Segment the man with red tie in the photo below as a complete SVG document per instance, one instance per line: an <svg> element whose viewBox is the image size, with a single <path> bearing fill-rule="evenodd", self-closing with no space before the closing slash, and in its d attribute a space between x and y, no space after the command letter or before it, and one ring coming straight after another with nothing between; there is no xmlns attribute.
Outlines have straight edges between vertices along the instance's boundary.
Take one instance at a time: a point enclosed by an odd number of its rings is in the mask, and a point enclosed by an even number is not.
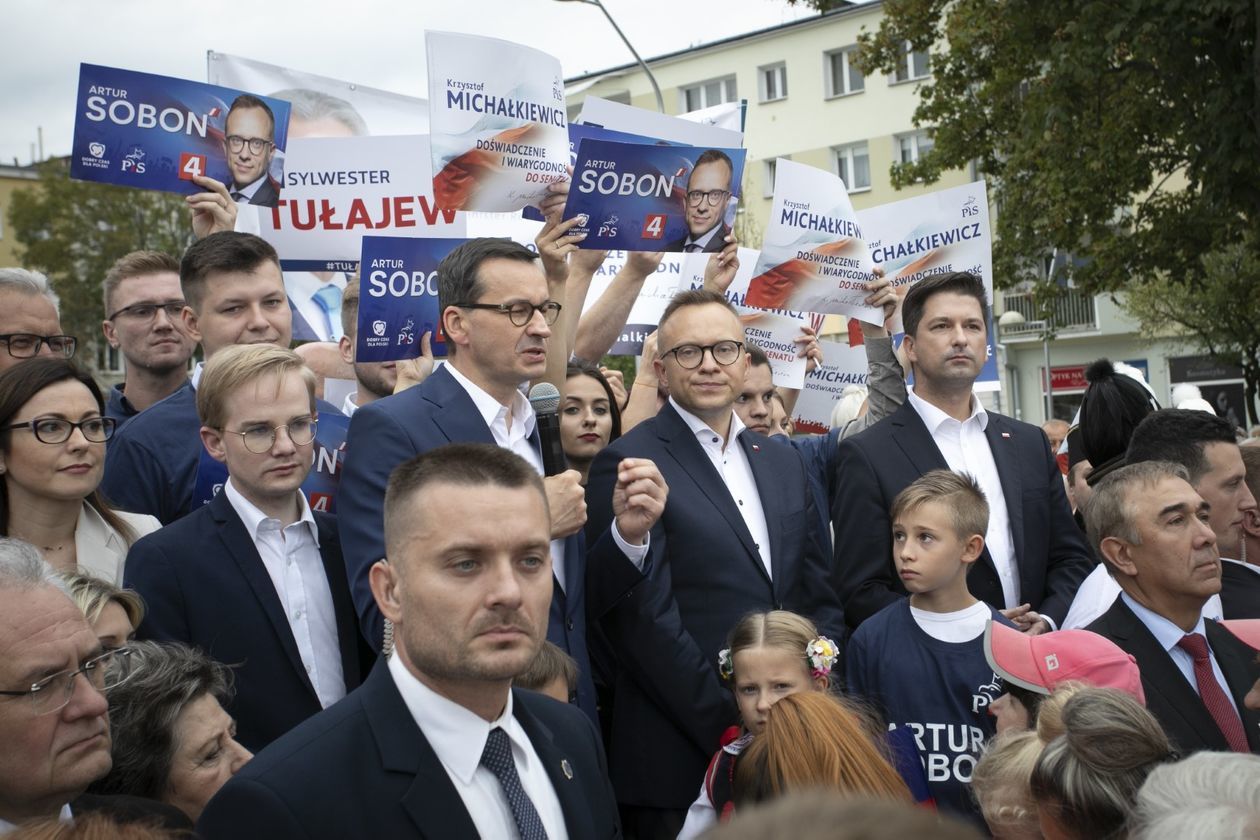
<svg viewBox="0 0 1260 840"><path fill-rule="evenodd" d="M1106 637L1135 657L1140 669L1148 706L1182 755L1202 750L1260 753L1260 712L1247 708L1244 699L1260 673L1254 651L1202 613L1206 600L1221 589L1221 566L1216 534L1210 526L1211 507L1190 484L1184 466L1168 462L1146 461L1118 469L1098 483L1084 512L1090 541L1122 590L1113 607L1087 629Z"/></svg>

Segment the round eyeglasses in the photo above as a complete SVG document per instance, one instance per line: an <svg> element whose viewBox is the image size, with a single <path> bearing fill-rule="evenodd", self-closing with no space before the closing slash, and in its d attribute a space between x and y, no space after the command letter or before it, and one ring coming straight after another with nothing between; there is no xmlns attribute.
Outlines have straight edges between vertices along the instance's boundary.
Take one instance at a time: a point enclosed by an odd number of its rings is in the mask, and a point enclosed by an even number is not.
<svg viewBox="0 0 1260 840"><path fill-rule="evenodd" d="M92 443L106 443L112 436L118 423L114 418L102 417L94 417L78 422L73 422L62 418L48 417L17 423L4 427L8 431L23 429L30 430L38 441L47 444L60 444L68 441L74 429L79 429L85 439Z"/></svg>
<svg viewBox="0 0 1260 840"><path fill-rule="evenodd" d="M715 362L724 367L732 364L738 360L744 349L742 343L734 340L726 340L710 345L682 344L666 352L663 356L673 355L680 366L686 369L694 369L700 366L706 351L711 353Z"/></svg>
<svg viewBox="0 0 1260 840"><path fill-rule="evenodd" d="M285 429L290 441L296 446L310 445L315 437L317 420L310 417L296 419L289 423L274 427L260 425L251 427L242 432L221 429L225 433L241 436L246 449L255 454L264 454L271 451L275 444L279 430Z"/></svg>
<svg viewBox="0 0 1260 840"><path fill-rule="evenodd" d="M710 206L716 206L720 204L731 196L731 192L726 190L716 190L702 191L694 190L687 193L688 204L694 207L700 205L702 200L706 200Z"/></svg>
<svg viewBox="0 0 1260 840"><path fill-rule="evenodd" d="M77 669L58 673L33 682L28 689L13 691L0 691L0 696L28 697L37 715L51 714L65 707L73 695L75 677L82 674L92 687L101 692L107 692L125 682L134 673L131 659L133 651L127 646L106 651L86 661Z"/></svg>
<svg viewBox="0 0 1260 840"><path fill-rule="evenodd" d="M266 149L274 145L271 141L260 138L246 138L236 135L228 135L226 139L229 150L234 153L239 153L247 144L251 153L255 155L259 155Z"/></svg>
<svg viewBox="0 0 1260 840"><path fill-rule="evenodd" d="M549 300L537 305L524 301L496 304L468 303L452 304L461 308L495 311L507 315L514 326L523 327L527 325L532 318L535 311L541 313L545 322L549 326L554 324L563 306L558 302Z"/></svg>

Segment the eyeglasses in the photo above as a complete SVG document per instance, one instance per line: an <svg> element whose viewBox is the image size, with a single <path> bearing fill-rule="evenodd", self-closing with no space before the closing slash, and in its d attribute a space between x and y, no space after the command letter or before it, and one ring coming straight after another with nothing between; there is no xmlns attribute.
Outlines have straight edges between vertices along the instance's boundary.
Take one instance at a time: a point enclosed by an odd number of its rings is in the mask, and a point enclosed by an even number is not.
<svg viewBox="0 0 1260 840"><path fill-rule="evenodd" d="M74 691L74 678L82 674L92 687L101 692L107 692L125 682L134 672L131 661L133 651L129 648L122 647L107 651L84 662L78 669L58 673L33 683L28 689L17 691L0 691L0 696L29 697L37 715L50 714L59 711L69 703Z"/></svg>
<svg viewBox="0 0 1260 840"><path fill-rule="evenodd" d="M724 340L711 345L682 344L664 353L662 357L670 355L674 356L680 366L688 370L697 368L701 364L706 351L710 352L715 362L722 366L729 366L738 360L743 350L743 343L732 340Z"/></svg>
<svg viewBox="0 0 1260 840"><path fill-rule="evenodd" d="M532 318L535 311L541 313L546 324L550 326L554 324L562 308L562 304L549 300L535 306L525 301L496 304L466 303L457 303L453 305L463 308L496 311L509 317L513 325L520 327L526 326Z"/></svg>
<svg viewBox="0 0 1260 840"><path fill-rule="evenodd" d="M699 205L704 198L710 206L716 206L720 204L731 196L731 192L726 190L718 190L700 191L696 190L687 192L688 204L693 207Z"/></svg>
<svg viewBox="0 0 1260 840"><path fill-rule="evenodd" d="M228 430L220 431L241 436L246 449L255 454L265 454L274 447L279 429L285 429L291 442L298 447L310 444L314 439L318 420L310 417L295 420L283 425L274 427L254 426L243 432Z"/></svg>
<svg viewBox="0 0 1260 840"><path fill-rule="evenodd" d="M230 135L225 138L229 149L232 153L239 153L247 143L251 153L256 155L260 154L265 150L274 145L271 141L259 138L246 138L236 135Z"/></svg>
<svg viewBox="0 0 1260 840"><path fill-rule="evenodd" d="M61 418L49 417L13 424L3 428L7 431L25 429L29 429L40 442L47 444L61 444L69 439L74 429L79 429L86 440L95 443L106 443L112 436L118 423L114 418L102 417L94 417L78 422L74 422Z"/></svg>
<svg viewBox="0 0 1260 840"><path fill-rule="evenodd" d="M67 335L54 335L42 336L25 333L0 334L0 341L5 342L9 355L15 358L31 358L38 355L42 346L46 343L53 354L68 358L73 357L77 346L77 338Z"/></svg>
<svg viewBox="0 0 1260 840"><path fill-rule="evenodd" d="M121 315L125 315L131 319L142 322L152 321L159 310L163 311L169 320L174 321L180 318L185 302L181 300L161 303L140 303L122 308L109 316L107 320L113 321Z"/></svg>

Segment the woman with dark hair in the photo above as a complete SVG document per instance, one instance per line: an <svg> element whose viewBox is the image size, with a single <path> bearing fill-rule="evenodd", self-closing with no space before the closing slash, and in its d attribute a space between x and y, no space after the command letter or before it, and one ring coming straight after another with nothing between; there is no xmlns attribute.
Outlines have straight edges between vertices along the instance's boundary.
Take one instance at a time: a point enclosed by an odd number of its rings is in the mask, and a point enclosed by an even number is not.
<svg viewBox="0 0 1260 840"><path fill-rule="evenodd" d="M560 426L562 445L571 468L579 471L585 485L591 463L596 455L611 442L621 436L621 410L612 388L599 368L589 363L571 363L567 369L567 377L561 405Z"/></svg>
<svg viewBox="0 0 1260 840"><path fill-rule="evenodd" d="M190 646L174 643L137 642L130 645L132 676L108 695L113 765L109 773L89 786L89 793L126 795L155 800L177 807L195 823L209 800L253 755L235 740L235 724L222 707L231 697L231 671Z"/></svg>
<svg viewBox="0 0 1260 840"><path fill-rule="evenodd" d="M103 476L106 446L115 428L115 420L104 416L104 399L94 379L69 359L35 358L11 368L0 375L0 535L20 538L36 546L50 565L62 572L84 571L120 585L124 560L133 541L161 526L155 518L113 511L96 490Z"/></svg>

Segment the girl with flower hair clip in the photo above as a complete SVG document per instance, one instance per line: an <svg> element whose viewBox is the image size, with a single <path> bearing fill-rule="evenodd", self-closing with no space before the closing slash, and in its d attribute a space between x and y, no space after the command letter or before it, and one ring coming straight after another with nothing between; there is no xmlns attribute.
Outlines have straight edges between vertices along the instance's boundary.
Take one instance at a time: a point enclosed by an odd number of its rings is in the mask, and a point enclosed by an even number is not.
<svg viewBox="0 0 1260 840"><path fill-rule="evenodd" d="M732 727L723 737L724 743L711 760L699 795L688 811L686 822L677 840L687 840L698 836L720 820L725 820L733 807L733 785L736 763L740 754L763 728L769 708L784 697L803 691L829 691L831 670L839 658L839 646L821 634L810 620L789 611L768 611L748 614L737 623L728 636L728 647L718 654L718 672L732 688L743 723L742 727Z"/></svg>

